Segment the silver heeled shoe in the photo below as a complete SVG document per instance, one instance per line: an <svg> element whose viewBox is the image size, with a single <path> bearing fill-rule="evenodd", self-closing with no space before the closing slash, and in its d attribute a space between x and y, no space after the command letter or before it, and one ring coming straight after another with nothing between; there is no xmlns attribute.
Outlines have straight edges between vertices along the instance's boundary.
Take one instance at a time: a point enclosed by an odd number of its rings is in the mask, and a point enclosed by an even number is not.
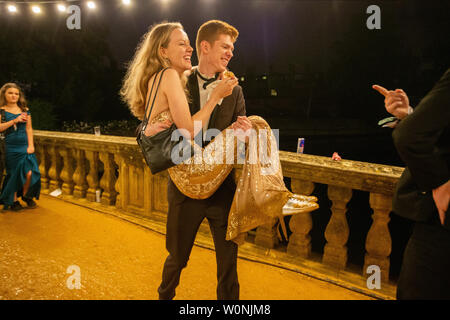
<svg viewBox="0 0 450 320"><path fill-rule="evenodd" d="M293 215L299 213L304 213L313 211L319 208L319 206L317 203L317 197L312 196L308 196L293 194L286 203L283 207L282 211L282 215L286 216L289 215Z"/></svg>

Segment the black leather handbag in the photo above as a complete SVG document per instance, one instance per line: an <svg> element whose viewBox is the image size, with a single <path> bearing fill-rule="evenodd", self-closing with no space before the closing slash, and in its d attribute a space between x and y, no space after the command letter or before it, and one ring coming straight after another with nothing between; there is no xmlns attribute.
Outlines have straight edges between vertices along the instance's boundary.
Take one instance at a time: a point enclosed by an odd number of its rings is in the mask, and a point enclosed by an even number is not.
<svg viewBox="0 0 450 320"><path fill-rule="evenodd" d="M155 83L158 75L154 78L149 97L145 110L145 115L143 120L137 129L137 142L141 149L146 162L150 169L152 174L158 173L176 165L189 158L193 155L193 151L188 139L185 138L176 132L177 128L175 124L168 128L151 136L146 136L144 132L148 124L163 74L167 68L162 70L150 109L150 112L147 113L147 111Z"/></svg>

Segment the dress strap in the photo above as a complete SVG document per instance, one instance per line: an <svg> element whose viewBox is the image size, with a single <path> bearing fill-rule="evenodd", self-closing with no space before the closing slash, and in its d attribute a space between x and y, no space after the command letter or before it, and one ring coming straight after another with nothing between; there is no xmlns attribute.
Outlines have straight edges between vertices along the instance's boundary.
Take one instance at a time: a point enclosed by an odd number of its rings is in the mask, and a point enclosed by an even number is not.
<svg viewBox="0 0 450 320"><path fill-rule="evenodd" d="M155 93L150 109L151 110L147 113L148 108L153 90L154 85L158 74L156 74L152 84L151 90L149 96L145 110L145 114L143 122L144 124L142 127L142 132L145 131L149 119L151 115L152 110L156 99L157 94L162 78L163 74L168 68L164 68L161 73L158 84L156 88Z"/></svg>

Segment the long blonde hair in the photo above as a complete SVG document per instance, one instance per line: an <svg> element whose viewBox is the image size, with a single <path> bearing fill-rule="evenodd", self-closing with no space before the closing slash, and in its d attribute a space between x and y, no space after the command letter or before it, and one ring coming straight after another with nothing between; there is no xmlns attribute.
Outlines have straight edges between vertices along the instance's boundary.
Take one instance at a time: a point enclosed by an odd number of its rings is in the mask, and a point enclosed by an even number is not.
<svg viewBox="0 0 450 320"><path fill-rule="evenodd" d="M22 90L17 84L13 83L6 83L1 87L0 92L0 107L7 105L6 96L6 91L11 88L16 88L19 92L19 99L17 103L17 104L22 111L27 111L28 107L26 99L24 94Z"/></svg>
<svg viewBox="0 0 450 320"><path fill-rule="evenodd" d="M148 81L154 74L165 68L170 66L170 62L162 57L160 51L161 47L166 48L169 44L171 32L178 28L184 31L183 26L177 22L163 22L150 27L148 32L144 35L136 50L134 57L128 65L128 69L124 79L120 94L122 99L128 106L132 114L139 119L143 119L145 111L145 104L148 88Z"/></svg>

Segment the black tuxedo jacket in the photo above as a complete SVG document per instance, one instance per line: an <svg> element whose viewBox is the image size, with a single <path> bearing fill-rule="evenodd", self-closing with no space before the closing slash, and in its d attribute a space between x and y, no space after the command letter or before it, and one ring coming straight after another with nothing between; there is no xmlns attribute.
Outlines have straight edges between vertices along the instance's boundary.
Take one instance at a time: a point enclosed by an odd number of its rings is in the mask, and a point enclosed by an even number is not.
<svg viewBox="0 0 450 320"><path fill-rule="evenodd" d="M245 102L242 89L238 84L233 90L232 94L224 98L221 105L217 105L211 114L208 129L216 128L220 131L224 130L234 122L236 121L238 116L246 116ZM193 115L200 110L200 95L197 76L195 72L191 72L193 73L188 77L187 86L189 93L189 106L191 115ZM169 177L168 188L168 200L174 199L182 201L186 196L179 191ZM231 173L224 182L222 187L227 187L234 193L236 186ZM203 141L203 146L207 145L208 141ZM201 140L203 136L197 136L196 141L200 138Z"/></svg>
<svg viewBox="0 0 450 320"><path fill-rule="evenodd" d="M438 217L437 209L432 197L432 190L437 187L447 182L450 178L450 68L443 76L415 109L413 113L400 122L393 132L394 142L400 156L407 166L397 185L393 201L393 211L398 214L411 220L424 222L434 220ZM450 227L450 214L448 209L444 226Z"/></svg>

